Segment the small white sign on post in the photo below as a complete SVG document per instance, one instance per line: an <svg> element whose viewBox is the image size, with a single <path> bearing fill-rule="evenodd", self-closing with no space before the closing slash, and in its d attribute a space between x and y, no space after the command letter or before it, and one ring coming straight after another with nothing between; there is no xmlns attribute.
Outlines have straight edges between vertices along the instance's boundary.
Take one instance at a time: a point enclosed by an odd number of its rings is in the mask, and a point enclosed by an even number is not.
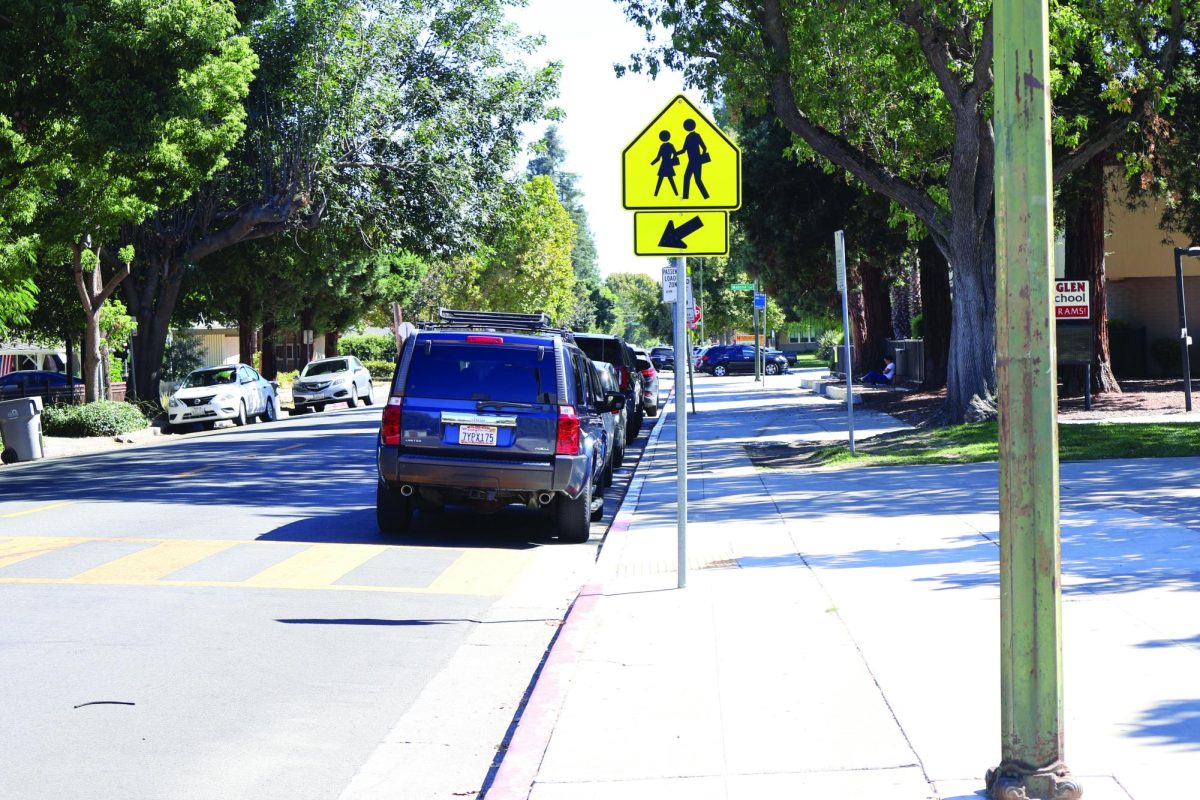
<svg viewBox="0 0 1200 800"><path fill-rule="evenodd" d="M1055 319L1079 319L1086 320L1090 319L1090 294L1088 281L1064 280L1055 280L1054 285Z"/></svg>
<svg viewBox="0 0 1200 800"><path fill-rule="evenodd" d="M667 266L662 268L662 303L672 303L676 301L677 297L677 275L678 271L675 266Z"/></svg>
<svg viewBox="0 0 1200 800"><path fill-rule="evenodd" d="M844 294L846 291L846 267L844 243L844 235L843 231L836 231L835 236L836 282L838 291Z"/></svg>

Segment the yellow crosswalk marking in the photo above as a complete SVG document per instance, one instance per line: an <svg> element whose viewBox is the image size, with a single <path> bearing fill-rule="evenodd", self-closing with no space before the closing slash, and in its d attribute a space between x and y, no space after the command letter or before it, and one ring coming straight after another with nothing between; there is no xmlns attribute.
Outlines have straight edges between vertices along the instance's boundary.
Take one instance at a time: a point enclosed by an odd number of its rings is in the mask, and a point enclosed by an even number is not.
<svg viewBox="0 0 1200 800"><path fill-rule="evenodd" d="M351 544L315 544L239 584L245 586L280 588L322 588L330 585L354 569L382 552L387 546Z"/></svg>
<svg viewBox="0 0 1200 800"><path fill-rule="evenodd" d="M114 560L67 579L67 583L102 584L126 584L158 581L174 572L203 559L234 546L238 542L230 541L196 540L164 541L142 550Z"/></svg>
<svg viewBox="0 0 1200 800"><path fill-rule="evenodd" d="M5 519L16 518L31 514L63 507L74 503L76 501L62 501L7 514L0 515L0 519Z"/></svg>
<svg viewBox="0 0 1200 800"><path fill-rule="evenodd" d="M0 568L15 564L38 555L85 541L81 538L63 537L18 537L0 540Z"/></svg>
<svg viewBox="0 0 1200 800"><path fill-rule="evenodd" d="M486 596L499 596L505 594L531 559L533 551L492 550L472 550L464 553L429 585L428 592L435 594L456 594Z"/></svg>

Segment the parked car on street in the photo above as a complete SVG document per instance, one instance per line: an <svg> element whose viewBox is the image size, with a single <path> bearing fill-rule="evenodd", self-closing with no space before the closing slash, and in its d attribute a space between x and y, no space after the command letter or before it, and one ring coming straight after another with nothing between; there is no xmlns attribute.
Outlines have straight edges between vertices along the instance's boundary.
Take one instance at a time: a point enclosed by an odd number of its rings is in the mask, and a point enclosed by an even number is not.
<svg viewBox="0 0 1200 800"><path fill-rule="evenodd" d="M254 368L243 363L198 369L190 373L171 396L167 408L169 423L175 425L198 423L210 430L217 421L230 420L239 426L257 418L267 421L277 420L280 415L280 402L275 385L261 376Z"/></svg>
<svg viewBox="0 0 1200 800"><path fill-rule="evenodd" d="M674 370L674 347L661 346L652 348L649 353L651 362L658 371Z"/></svg>
<svg viewBox="0 0 1200 800"><path fill-rule="evenodd" d="M425 323L403 343L378 437L376 515L378 527L385 533L401 533L409 529L414 509L431 512L454 504L491 512L515 503L552 513L559 539L582 543L590 537L590 522L603 514L604 469L607 461L604 419L626 403L623 394L604 392L590 360L575 344L571 332L552 327L546 315L442 310L437 321Z"/></svg>
<svg viewBox="0 0 1200 800"><path fill-rule="evenodd" d="M373 386L369 372L355 356L339 356L313 361L306 365L292 385L293 414L303 414L311 410L322 411L327 404L346 401L350 408L357 408L361 402L371 406Z"/></svg>
<svg viewBox="0 0 1200 800"><path fill-rule="evenodd" d="M73 387L82 385L82 381L65 373L46 370L18 370L0 376L0 400L4 400L32 396L40 396L47 400L70 400Z"/></svg>
<svg viewBox="0 0 1200 800"><path fill-rule="evenodd" d="M712 346L699 346L693 348L693 368L698 370L701 366L703 357L710 348Z"/></svg>
<svg viewBox="0 0 1200 800"><path fill-rule="evenodd" d="M643 379L640 371L636 368L635 357L631 346L622 337L600 334L575 333L575 342L592 361L601 361L613 364L617 368L620 390L625 394L629 417L627 427L627 441L632 441L638 436L645 413L642 406Z"/></svg>
<svg viewBox="0 0 1200 800"><path fill-rule="evenodd" d="M642 348L634 347L636 365L643 378L642 408L647 416L656 417L658 413L659 381L658 374L646 351Z"/></svg>
<svg viewBox="0 0 1200 800"><path fill-rule="evenodd" d="M628 412L626 405L622 403L620 409L612 412L611 417L613 423L612 440L614 444L611 462L612 466L618 468L622 466L624 459L627 439L626 435ZM619 380L617 368L612 364L605 362L594 362L604 392L619 392Z"/></svg>
<svg viewBox="0 0 1200 800"><path fill-rule="evenodd" d="M712 346L702 355L699 370L718 377L738 373L753 373L755 369L755 347L750 344ZM764 372L768 375L774 375L789 371L787 361L781 354L769 355L764 350Z"/></svg>

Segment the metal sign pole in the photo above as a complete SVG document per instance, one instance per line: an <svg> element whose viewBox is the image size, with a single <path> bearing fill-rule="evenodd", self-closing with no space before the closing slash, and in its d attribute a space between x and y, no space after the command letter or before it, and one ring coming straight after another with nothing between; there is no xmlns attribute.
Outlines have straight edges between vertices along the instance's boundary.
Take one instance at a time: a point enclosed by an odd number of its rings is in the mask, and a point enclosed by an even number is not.
<svg viewBox="0 0 1200 800"><path fill-rule="evenodd" d="M853 455L855 451L854 404L851 354L851 339L848 309L848 287L846 273L844 231L840 230L835 232L835 250L838 286L842 295L842 308L844 339L844 365L846 379L847 401L848 434L849 452Z"/></svg>
<svg viewBox="0 0 1200 800"><path fill-rule="evenodd" d="M1180 332L1182 378L1184 382L1185 404L1185 410L1189 412L1193 409L1189 350L1190 340L1188 333L1182 261L1182 255L1197 255L1195 248L1178 248L1174 248L1178 308Z"/></svg>
<svg viewBox="0 0 1200 800"><path fill-rule="evenodd" d="M678 354L682 354L690 360L690 353L688 349L686 271L684 258L671 258L670 263L675 269L677 278L676 289L676 302L674 308L674 344L677 357L674 375L675 382L676 446L677 481L677 588L686 587L687 562L686 557L687 511L687 372L678 368Z"/></svg>

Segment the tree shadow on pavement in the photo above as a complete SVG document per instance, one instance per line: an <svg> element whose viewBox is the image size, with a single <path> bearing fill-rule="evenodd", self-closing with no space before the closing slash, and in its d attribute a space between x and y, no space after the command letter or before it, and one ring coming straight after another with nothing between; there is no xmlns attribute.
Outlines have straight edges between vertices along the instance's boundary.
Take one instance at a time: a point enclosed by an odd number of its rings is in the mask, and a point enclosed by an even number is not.
<svg viewBox="0 0 1200 800"><path fill-rule="evenodd" d="M405 534L383 534L377 529L373 500L371 507L334 513L325 512L315 516L291 522L259 536L258 540L283 542L368 544L415 547L437 547L470 549L481 548L522 550L553 541L553 530L549 520L540 515L517 508L504 510L494 514L480 514L458 509L450 509L440 513L415 512L411 529Z"/></svg>
<svg viewBox="0 0 1200 800"><path fill-rule="evenodd" d="M1135 727L1129 734L1134 737L1156 739L1157 743L1181 746L1191 750L1200 750L1200 700L1174 700L1161 703L1142 713L1141 718L1134 723Z"/></svg>

